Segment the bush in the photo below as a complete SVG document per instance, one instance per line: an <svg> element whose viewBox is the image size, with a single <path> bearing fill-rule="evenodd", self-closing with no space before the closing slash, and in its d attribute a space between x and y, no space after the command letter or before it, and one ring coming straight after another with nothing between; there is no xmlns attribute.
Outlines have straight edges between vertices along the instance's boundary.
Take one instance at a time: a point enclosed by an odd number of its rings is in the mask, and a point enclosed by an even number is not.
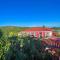
<svg viewBox="0 0 60 60"><path fill-rule="evenodd" d="M43 52L42 49L41 40L40 39L36 40L33 36L33 38L29 37L25 37L19 38L17 36L14 36L10 37L6 40L2 39L4 40L0 40L0 49L1 47L0 52L0 60L46 60L44 59L48 60L50 59L51 55L50 57L49 53ZM22 45L22 46L21 47L21 45ZM48 59L48 58L49 58L49 59Z"/></svg>

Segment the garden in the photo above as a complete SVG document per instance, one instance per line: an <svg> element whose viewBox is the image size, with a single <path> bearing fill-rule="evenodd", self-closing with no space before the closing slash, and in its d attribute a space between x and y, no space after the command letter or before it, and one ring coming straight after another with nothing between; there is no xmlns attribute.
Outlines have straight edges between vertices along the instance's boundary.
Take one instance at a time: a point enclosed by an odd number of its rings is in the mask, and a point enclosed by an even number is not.
<svg viewBox="0 0 60 60"><path fill-rule="evenodd" d="M42 45L42 40L40 37L37 41L35 37L28 37L30 36L24 37L19 37L14 35L10 36L4 36L3 32L0 30L0 60L52 60L54 59L52 58L56 56L51 56L53 55L47 51L43 50L46 48L46 45ZM55 59L58 60L58 57Z"/></svg>

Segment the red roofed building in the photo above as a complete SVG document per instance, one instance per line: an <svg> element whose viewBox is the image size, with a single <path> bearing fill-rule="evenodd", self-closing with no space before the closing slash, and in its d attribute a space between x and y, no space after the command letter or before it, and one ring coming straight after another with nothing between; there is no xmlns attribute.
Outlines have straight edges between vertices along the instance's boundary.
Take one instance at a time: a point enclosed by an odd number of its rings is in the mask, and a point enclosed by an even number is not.
<svg viewBox="0 0 60 60"><path fill-rule="evenodd" d="M44 27L31 27L33 28L29 28L25 30L20 32L18 35L21 36L19 35L24 35L24 36L28 35L36 37L49 38L51 38L53 35L53 29Z"/></svg>

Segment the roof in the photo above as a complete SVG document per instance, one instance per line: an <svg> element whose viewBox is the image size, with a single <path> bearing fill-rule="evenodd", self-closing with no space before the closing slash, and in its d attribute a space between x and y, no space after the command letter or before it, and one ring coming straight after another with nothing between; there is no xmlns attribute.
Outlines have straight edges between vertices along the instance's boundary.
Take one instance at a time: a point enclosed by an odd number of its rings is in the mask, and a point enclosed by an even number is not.
<svg viewBox="0 0 60 60"><path fill-rule="evenodd" d="M40 27L34 27L30 28L23 31L52 31L54 29L50 28Z"/></svg>
<svg viewBox="0 0 60 60"><path fill-rule="evenodd" d="M42 40L42 43L47 45L48 46L52 48L60 48L60 43L57 43L60 41L48 39L46 40ZM58 44L57 46L55 45ZM52 45L51 46L51 44L52 44ZM59 45L59 46L58 47L58 45Z"/></svg>

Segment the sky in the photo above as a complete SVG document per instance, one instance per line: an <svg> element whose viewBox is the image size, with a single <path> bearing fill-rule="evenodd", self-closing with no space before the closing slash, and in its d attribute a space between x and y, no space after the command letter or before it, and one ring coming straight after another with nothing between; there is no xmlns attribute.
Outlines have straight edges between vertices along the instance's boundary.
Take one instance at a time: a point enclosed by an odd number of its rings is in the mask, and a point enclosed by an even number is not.
<svg viewBox="0 0 60 60"><path fill-rule="evenodd" d="M32 27L39 26L43 26L44 25L50 27L60 27L60 0L0 0L0 26L20 26L27 27L31 27L34 26Z"/></svg>

